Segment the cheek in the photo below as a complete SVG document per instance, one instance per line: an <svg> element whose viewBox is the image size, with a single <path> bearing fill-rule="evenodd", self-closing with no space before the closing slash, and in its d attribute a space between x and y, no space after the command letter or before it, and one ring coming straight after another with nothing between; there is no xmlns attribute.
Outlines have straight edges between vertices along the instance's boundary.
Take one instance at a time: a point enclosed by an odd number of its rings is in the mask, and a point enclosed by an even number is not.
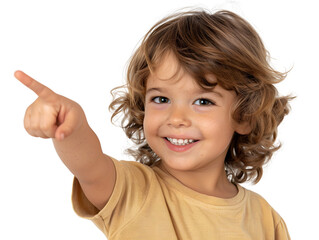
<svg viewBox="0 0 319 240"><path fill-rule="evenodd" d="M217 114L217 117L216 115L212 117L204 119L199 121L200 127L203 131L203 134L209 135L209 137L213 137L214 139L218 139L219 142L226 142L228 143L231 139L234 133L234 130L233 125L231 120L228 116L221 114Z"/></svg>
<svg viewBox="0 0 319 240"><path fill-rule="evenodd" d="M145 113L143 123L144 134L147 139L148 141L148 139L151 135L156 133L156 131L159 119L159 116L156 115L156 111L152 111L151 109L146 107L145 109Z"/></svg>
<svg viewBox="0 0 319 240"><path fill-rule="evenodd" d="M149 125L150 121L150 118L148 113L145 108L145 113L143 123L143 128L145 137L147 138L148 136L150 124Z"/></svg>
<svg viewBox="0 0 319 240"><path fill-rule="evenodd" d="M158 151L159 145L158 138L159 134L160 122L159 116L154 116L154 113L151 111L147 111L147 109L145 109L145 115L143 123L144 135L145 139L151 149L159 156L159 152L161 151Z"/></svg>

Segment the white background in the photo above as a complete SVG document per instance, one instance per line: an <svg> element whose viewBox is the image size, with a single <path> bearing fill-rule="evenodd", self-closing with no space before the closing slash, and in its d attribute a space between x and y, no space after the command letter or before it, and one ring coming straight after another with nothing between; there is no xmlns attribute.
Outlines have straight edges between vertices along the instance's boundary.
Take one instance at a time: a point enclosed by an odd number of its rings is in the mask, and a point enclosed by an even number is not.
<svg viewBox="0 0 319 240"><path fill-rule="evenodd" d="M314 239L318 234L319 197L317 179L319 166L317 149L318 139L318 66L319 44L318 29L319 16L315 1L279 1L271 0L213 1L175 1L169 0L147 1L57 0L53 1L35 0L1 0L0 5L0 115L0 239L105 239L104 235L90 222L80 218L73 212L70 199L72 180L72 175L59 159L50 140L45 140L29 136L24 130L23 119L25 110L36 98L35 94L18 82L13 76L14 71L20 69L60 94L64 95L80 103L84 109L90 124L99 137L104 151L118 159L129 159L122 152L129 144L122 130L110 123L110 114L107 109L111 99L109 91L124 82L127 62L140 40L150 27L163 17L183 7L194 6L212 9L228 9L237 13L249 21L260 34L273 59L272 63L278 70L283 71L293 68L284 82L277 86L282 94L292 94L298 96L292 103L292 111L285 119L279 128L279 138L283 146L273 157L272 161L267 165L263 179L256 186L248 185L244 186L261 194L277 210L287 223L292 239Z"/></svg>

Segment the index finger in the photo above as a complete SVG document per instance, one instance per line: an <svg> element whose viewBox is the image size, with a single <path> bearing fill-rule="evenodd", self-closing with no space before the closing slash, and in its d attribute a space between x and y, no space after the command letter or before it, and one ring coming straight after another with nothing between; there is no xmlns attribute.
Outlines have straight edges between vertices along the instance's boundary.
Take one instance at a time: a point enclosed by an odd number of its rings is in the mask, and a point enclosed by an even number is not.
<svg viewBox="0 0 319 240"><path fill-rule="evenodd" d="M23 72L19 70L15 72L14 75L19 81L30 89L34 92L40 97L45 97L54 93L52 90L47 87L29 76Z"/></svg>

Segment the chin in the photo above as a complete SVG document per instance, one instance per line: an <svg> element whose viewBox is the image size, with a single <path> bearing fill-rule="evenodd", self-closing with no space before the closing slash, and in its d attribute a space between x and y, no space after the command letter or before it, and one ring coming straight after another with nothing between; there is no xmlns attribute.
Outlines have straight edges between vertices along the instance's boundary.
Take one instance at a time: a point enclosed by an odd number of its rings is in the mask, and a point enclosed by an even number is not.
<svg viewBox="0 0 319 240"><path fill-rule="evenodd" d="M166 167L176 171L190 171L196 169L196 165L194 162L185 160L185 158L183 159L175 159L171 158L170 160L162 160Z"/></svg>

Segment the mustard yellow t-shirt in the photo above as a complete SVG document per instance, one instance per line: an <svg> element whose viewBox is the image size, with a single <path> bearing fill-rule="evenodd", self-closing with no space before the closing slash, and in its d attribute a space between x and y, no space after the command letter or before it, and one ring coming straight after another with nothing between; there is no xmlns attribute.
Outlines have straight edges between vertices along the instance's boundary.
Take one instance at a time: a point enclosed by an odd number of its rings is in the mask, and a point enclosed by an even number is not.
<svg viewBox="0 0 319 240"><path fill-rule="evenodd" d="M74 209L79 216L92 220L106 236L110 240L208 240L249 240L267 240L278 239L283 240L290 239L285 223L279 215L261 196L238 185L238 193L234 198L228 199L218 198L199 193L185 186L177 180L157 167L149 167L138 162L113 160L116 170L116 182L112 195L106 205L100 212L89 202L82 191L77 179L74 180L72 199Z"/></svg>

